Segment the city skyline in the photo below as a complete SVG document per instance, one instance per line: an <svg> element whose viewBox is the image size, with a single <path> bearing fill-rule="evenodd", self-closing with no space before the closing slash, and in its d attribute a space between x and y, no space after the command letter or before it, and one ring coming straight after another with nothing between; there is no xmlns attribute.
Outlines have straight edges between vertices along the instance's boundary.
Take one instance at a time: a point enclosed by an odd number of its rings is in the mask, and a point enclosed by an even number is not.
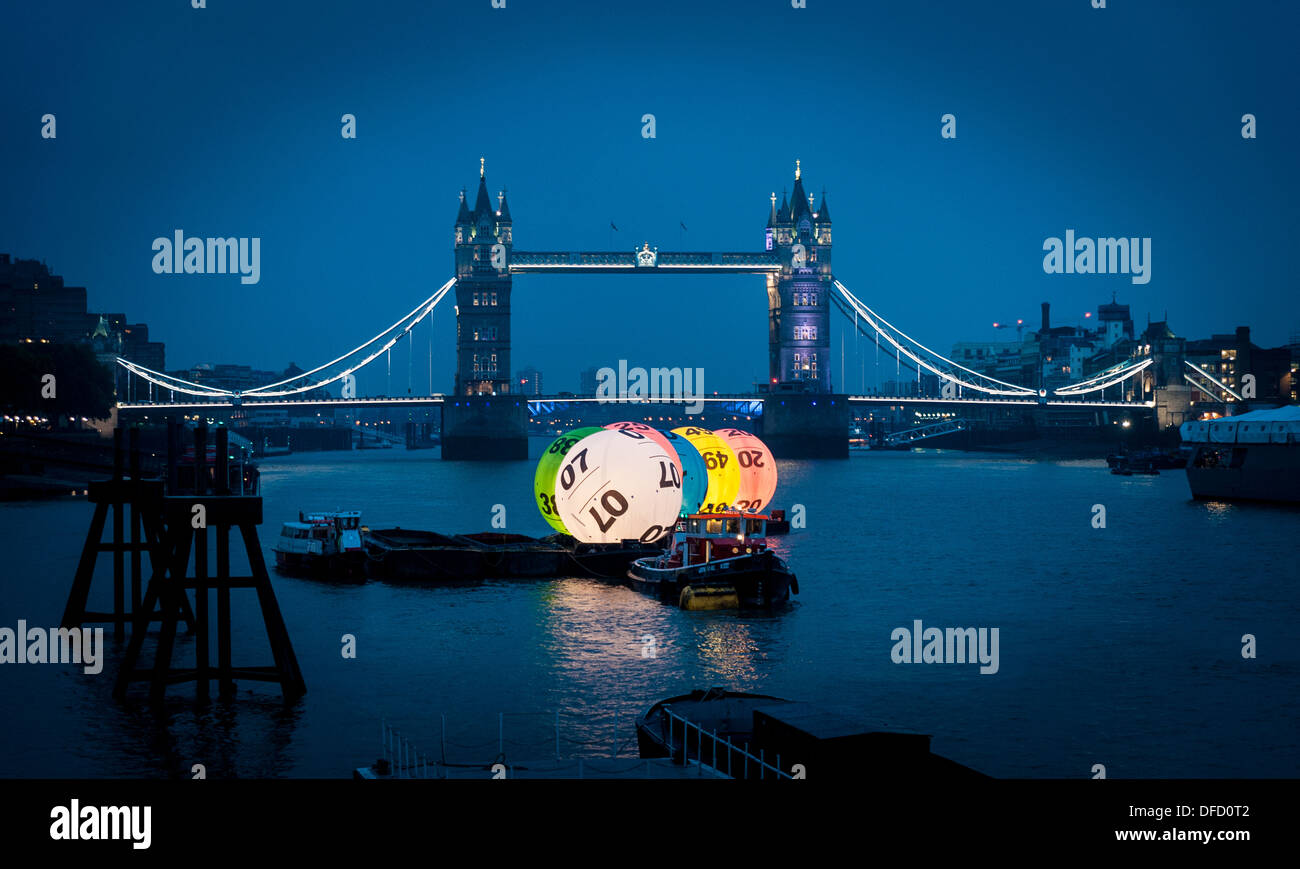
<svg viewBox="0 0 1300 869"><path fill-rule="evenodd" d="M43 260L72 284L85 285L94 310L128 310L171 348L171 368L234 362L268 370L322 362L386 324L452 273L452 209L484 157L491 194L509 188L518 246L531 250L630 250L646 242L665 250L760 250L770 194L792 186L795 159L801 159L812 192L833 201L837 236L835 275L893 321L935 348L996 337L992 322L1034 318L1041 301L1051 301L1058 324L1077 322L1116 292L1138 322L1168 318L1178 334L1198 338L1250 325L1260 346L1282 346L1299 327L1285 305L1294 285L1282 255L1295 222L1296 169L1286 156L1297 122L1286 112L1295 72L1279 65L1285 10L1252 9L1225 23L1206 10L1092 9L1080 2L1047 9L1014 3L929 17L921 10L869 10L828 3L812 9L665 6L640 12L634 28L604 7L414 10L380 23L330 8L306 21L277 10L258 10L259 31L244 33L245 17L217 9L86 11L69 24L36 8L8 12L27 32L48 33L87 66L106 61L107 33L132 31L150 62L122 58L114 87L79 80L81 64L29 79L37 39L0 60L22 86L0 97L14 147L5 167L7 188L28 207L0 222L0 249ZM763 285L756 277L606 279L531 275L515 292L513 354L551 372L550 389L575 389L582 369L640 355L642 364L703 365L719 390L748 388L767 373ZM235 275L155 275L151 241L173 234L262 238L260 280L248 285ZM1082 236L1151 238L1149 284L1122 274L1048 274L1043 243L1073 230ZM455 337L451 315L435 313L434 390L451 391ZM580 57L545 50L576 29L592 49ZM836 388L856 386L852 364L831 359ZM695 31L723 27L737 38L708 48ZM779 60L791 32L807 35L795 61ZM976 45L959 39L971 15L989 37ZM43 140L39 121L47 111L57 118L57 138ZM1240 117L1258 117L1258 139L1242 139ZM233 66L222 48L237 35L245 54ZM952 112L957 137L942 139L942 115ZM355 117L356 139L339 135L344 114ZM832 356L848 326L833 319ZM1017 73L1031 59L1041 72L1030 82ZM646 112L655 116L655 138L642 138ZM177 71L161 81L149 72L159 62ZM470 74L487 58L492 72Z"/></svg>

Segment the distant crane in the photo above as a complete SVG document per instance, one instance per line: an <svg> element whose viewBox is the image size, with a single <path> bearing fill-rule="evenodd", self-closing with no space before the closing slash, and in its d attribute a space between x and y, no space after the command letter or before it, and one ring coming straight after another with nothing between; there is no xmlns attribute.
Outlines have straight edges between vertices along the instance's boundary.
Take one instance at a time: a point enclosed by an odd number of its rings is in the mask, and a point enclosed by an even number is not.
<svg viewBox="0 0 1300 869"><path fill-rule="evenodd" d="M1024 325L1024 319L1017 319L1014 325L1017 330L1018 339L1022 337ZM1013 323L999 321L992 324L994 329L1006 329L1011 328Z"/></svg>

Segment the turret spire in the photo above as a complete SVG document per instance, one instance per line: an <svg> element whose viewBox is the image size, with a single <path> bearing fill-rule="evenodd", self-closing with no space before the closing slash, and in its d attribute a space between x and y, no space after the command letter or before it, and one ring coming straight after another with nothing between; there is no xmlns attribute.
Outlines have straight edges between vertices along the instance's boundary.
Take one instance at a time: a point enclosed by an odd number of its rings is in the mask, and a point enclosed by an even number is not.
<svg viewBox="0 0 1300 869"><path fill-rule="evenodd" d="M801 171L799 167L799 161L796 161L796 178L791 196L790 209L791 207L790 220L797 222L800 216L806 213L811 215L811 207L812 197L805 193L801 178Z"/></svg>
<svg viewBox="0 0 1300 869"><path fill-rule="evenodd" d="M466 197L466 192L463 187L458 199L460 200L458 214L456 220L456 225L467 225L472 223L472 218L467 206Z"/></svg>
<svg viewBox="0 0 1300 869"><path fill-rule="evenodd" d="M494 212L490 202L490 196L487 190L484 172L484 158L480 158L480 182L476 197L476 202L473 211L474 216L476 220L485 215L491 216Z"/></svg>

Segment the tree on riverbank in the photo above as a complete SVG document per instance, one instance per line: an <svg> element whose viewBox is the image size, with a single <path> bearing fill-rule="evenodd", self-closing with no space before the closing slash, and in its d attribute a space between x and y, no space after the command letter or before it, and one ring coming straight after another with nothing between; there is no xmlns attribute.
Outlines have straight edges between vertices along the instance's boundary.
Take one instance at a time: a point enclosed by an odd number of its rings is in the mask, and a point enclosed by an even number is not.
<svg viewBox="0 0 1300 869"><path fill-rule="evenodd" d="M57 427L60 417L84 417L100 420L109 416L115 399L113 374L100 363L91 349L83 345L61 344L0 345L0 408L7 415L46 417Z"/></svg>

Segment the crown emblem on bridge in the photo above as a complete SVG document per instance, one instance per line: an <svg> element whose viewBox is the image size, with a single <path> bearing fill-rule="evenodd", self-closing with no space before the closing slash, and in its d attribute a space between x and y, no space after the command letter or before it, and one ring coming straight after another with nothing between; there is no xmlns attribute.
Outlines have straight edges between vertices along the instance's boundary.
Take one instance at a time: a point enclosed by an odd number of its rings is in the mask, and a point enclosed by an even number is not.
<svg viewBox="0 0 1300 869"><path fill-rule="evenodd" d="M636 252L636 263L637 267L655 267L657 263L657 248L652 250L647 242L645 242L642 249Z"/></svg>

